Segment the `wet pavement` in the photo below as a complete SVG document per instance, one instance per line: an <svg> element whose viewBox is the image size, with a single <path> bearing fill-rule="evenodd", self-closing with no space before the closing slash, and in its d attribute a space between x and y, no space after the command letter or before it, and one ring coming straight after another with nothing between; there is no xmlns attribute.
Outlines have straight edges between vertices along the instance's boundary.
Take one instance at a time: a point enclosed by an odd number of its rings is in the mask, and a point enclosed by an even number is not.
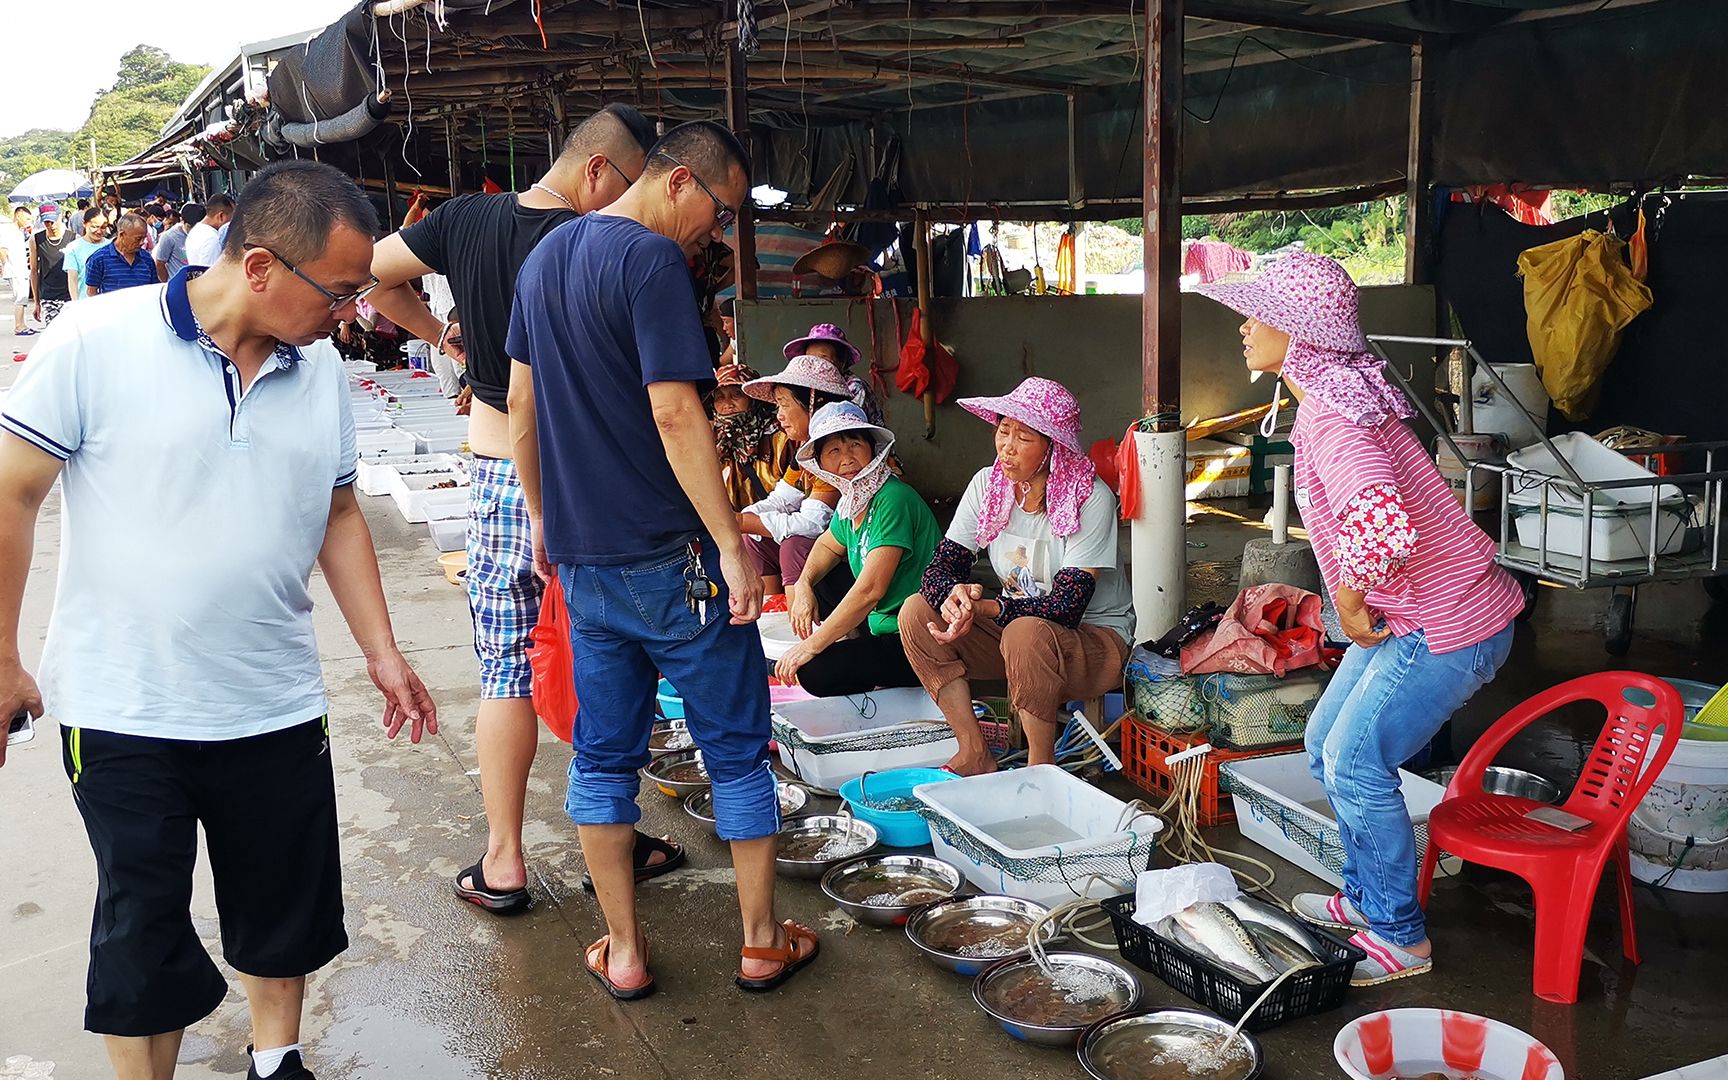
<svg viewBox="0 0 1728 1080"><path fill-rule="evenodd" d="M642 909L662 993L646 1002L618 1006L582 970L581 948L603 931L596 904L578 889L582 857L561 809L566 752L545 735L530 791L527 847L538 905L526 915L501 920L453 900L448 879L483 850L485 827L471 738L476 676L465 595L444 581L423 527L403 525L388 500L366 500L400 640L441 705L442 733L416 746L382 737L377 696L321 582L317 623L329 682L351 949L312 980L305 1034L309 1062L321 1078L838 1077L947 1080L983 1076L1078 1077L1072 1054L1015 1043L972 1007L969 982L930 967L899 934L851 926L810 881L784 883L781 910L822 932L823 958L780 993L750 998L731 986L739 946L731 872L722 846L658 792L643 793L644 826L690 845L692 867L643 887ZM1351 995L1342 1008L1265 1033L1269 1080L1340 1076L1330 1047L1348 1018L1389 1006L1439 1006L1489 1015L1533 1033L1581 1080L1629 1080L1728 1052L1728 995L1721 978L1728 951L1728 897L1637 890L1642 967L1622 961L1613 891L1605 889L1595 910L1577 1006L1550 1006L1529 993L1533 920L1527 889L1510 877L1472 872L1437 883L1431 915L1438 950L1435 974ZM0 773L0 1079L94 1080L109 1074L99 1039L80 1030L93 868L49 726ZM1504 671L1457 719L1459 737L1470 738L1510 704L1561 679L1611 666L1599 643L1600 596L1548 591ZM1639 637L1624 666L1713 682L1728 678L1722 619L1712 617L1697 585L1650 587L1641 602ZM1239 545L1257 533L1259 511L1234 502L1195 521L1194 598L1230 593ZM236 989L216 1013L188 1033L178 1076L195 1079L245 1075L246 1009ZM1505 760L1568 783L1591 736L1580 724L1554 724L1512 745ZM59 514L54 504L43 515L22 622L26 662L35 663L52 596ZM193 910L211 952L220 953L209 881L202 868ZM1150 975L1142 979L1147 1005L1191 1004ZM1275 859L1282 896L1317 884ZM1224 828L1213 839L1266 857ZM0 365L12 353L0 323Z"/></svg>

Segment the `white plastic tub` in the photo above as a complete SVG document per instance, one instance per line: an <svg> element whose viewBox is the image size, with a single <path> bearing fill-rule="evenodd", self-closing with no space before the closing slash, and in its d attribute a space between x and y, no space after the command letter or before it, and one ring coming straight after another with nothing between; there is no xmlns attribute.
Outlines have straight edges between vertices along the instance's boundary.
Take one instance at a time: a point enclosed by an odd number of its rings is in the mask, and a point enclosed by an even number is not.
<svg viewBox="0 0 1728 1080"><path fill-rule="evenodd" d="M1650 557L1652 487L1659 498L1656 542L1658 555L1672 554L1683 547L1690 508L1679 488L1660 482L1656 475L1586 435L1573 432L1552 439L1558 453L1586 483L1648 479L1650 484L1603 490L1591 495L1590 556L1592 562L1612 562ZM1553 453L1541 443L1508 455L1509 466L1560 479L1559 483L1545 484L1537 477L1508 475L1509 502L1514 509L1519 544L1540 551L1544 541L1540 509L1544 486L1548 493L1547 552L1582 559L1584 538L1583 497Z"/></svg>
<svg viewBox="0 0 1728 1080"><path fill-rule="evenodd" d="M758 625L765 656L768 660L777 661L799 641L791 626L789 615L783 612L764 613L759 621Z"/></svg>
<svg viewBox="0 0 1728 1080"><path fill-rule="evenodd" d="M1502 435L1510 447L1516 449L1538 443L1544 433L1551 403L1535 364L1493 364L1494 370L1513 392L1510 396L1489 372L1477 368L1471 381L1472 427L1475 432ZM1530 415L1535 417L1540 426L1532 426Z"/></svg>
<svg viewBox="0 0 1728 1080"><path fill-rule="evenodd" d="M1231 762L1221 767L1228 771L1238 828L1244 837L1304 870L1342 889L1343 848L1339 829L1321 783L1310 774L1306 752ZM1427 818L1444 797L1444 787L1400 769L1401 792L1414 828L1418 864L1427 848ZM1441 860L1448 872L1457 869L1456 859Z"/></svg>
<svg viewBox="0 0 1728 1080"><path fill-rule="evenodd" d="M934 702L922 689L892 689L851 697L818 698L775 706L772 722L782 764L816 787L833 790L868 771L878 772L907 767L940 767L959 752L959 746Z"/></svg>
<svg viewBox="0 0 1728 1080"><path fill-rule="evenodd" d="M411 433L392 428L377 432L357 433L356 437L358 457L362 459L394 455L413 455L416 451L417 444L415 436Z"/></svg>
<svg viewBox="0 0 1728 1080"><path fill-rule="evenodd" d="M1703 737L1708 728L1688 724L1667 765L1632 815L1627 828L1632 872L1637 879L1679 891L1703 893L1728 893L1728 742ZM1685 680L1670 680L1684 698L1688 722L1717 689L1713 685ZM1662 736L1652 737L1651 755L1660 747Z"/></svg>
<svg viewBox="0 0 1728 1080"><path fill-rule="evenodd" d="M913 794L934 812L932 843L936 856L959 868L969 881L984 893L1012 895L1050 906L1085 896L1104 898L1130 891L1138 871L1147 869L1161 822L1050 764L916 787Z"/></svg>
<svg viewBox="0 0 1728 1080"><path fill-rule="evenodd" d="M461 458L447 454L428 455L398 454L365 459L358 462L358 485L363 494L375 496L390 495L397 489L399 477L404 473L435 471L460 471L466 476L466 468Z"/></svg>
<svg viewBox="0 0 1728 1080"><path fill-rule="evenodd" d="M397 485L390 493L406 522L421 523L433 518L451 518L465 513L468 499L468 482L465 474L455 470L446 470L399 476ZM439 488L435 485L452 481L457 483L456 488Z"/></svg>
<svg viewBox="0 0 1728 1080"><path fill-rule="evenodd" d="M1643 509L1615 507L1593 508L1590 531L1590 559L1592 564L1648 559L1651 545L1651 515L1647 506ZM1580 509L1555 509L1551 502L1546 526L1546 549L1549 554L1582 559L1585 530ZM1689 506L1681 500L1662 504L1657 514L1656 555L1668 555L1680 551L1685 543ZM1540 551L1545 537L1539 510L1526 509L1515 517L1518 544Z"/></svg>
<svg viewBox="0 0 1728 1080"><path fill-rule="evenodd" d="M432 519L428 521L429 532L432 540L440 552L449 552L465 550L467 521L465 516L458 518Z"/></svg>

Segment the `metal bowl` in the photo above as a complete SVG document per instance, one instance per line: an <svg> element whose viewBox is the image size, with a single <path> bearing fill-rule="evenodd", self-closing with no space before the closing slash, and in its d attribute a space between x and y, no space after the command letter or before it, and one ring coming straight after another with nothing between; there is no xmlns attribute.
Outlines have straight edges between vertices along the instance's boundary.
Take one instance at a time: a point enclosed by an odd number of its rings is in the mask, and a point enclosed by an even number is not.
<svg viewBox="0 0 1728 1080"><path fill-rule="evenodd" d="M706 790L711 786L704 768L701 781L666 779L665 774L674 769L693 762L701 766L701 753L698 749L665 754L653 760L642 771L642 776L653 784L665 795L682 799L698 791Z"/></svg>
<svg viewBox="0 0 1728 1080"><path fill-rule="evenodd" d="M1544 803L1558 803L1562 797L1562 792L1556 783L1531 772L1503 766L1489 766L1484 772L1483 789L1488 794L1518 797ZM1457 767L1449 767L1440 771L1439 783L1444 787L1449 787Z"/></svg>
<svg viewBox="0 0 1728 1080"><path fill-rule="evenodd" d="M814 815L784 824L779 832L776 865L778 872L785 876L817 881L836 863L851 860L874 851L879 843L879 835L875 827L866 822L842 815ZM816 837L823 837L830 841L840 841L850 837L854 845L839 853L827 855L793 856L786 854L786 845L796 843L813 844Z"/></svg>
<svg viewBox="0 0 1728 1080"><path fill-rule="evenodd" d="M1092 1080L1122 1080L1147 1075L1161 1056L1188 1063L1188 1075L1196 1080L1258 1080L1264 1069L1264 1053L1258 1040L1244 1032L1230 1040L1230 1046L1240 1048L1227 1059L1212 1058L1213 1066L1195 1068L1185 1053L1198 1053L1200 1062L1205 1062L1207 1048L1223 1046L1234 1025L1206 1013L1189 1009L1159 1009L1146 1012L1121 1014L1103 1019L1084 1031L1077 1052L1082 1068ZM1158 1075L1179 1076L1182 1065L1174 1063Z"/></svg>
<svg viewBox="0 0 1728 1080"><path fill-rule="evenodd" d="M795 818L804 812L810 799L809 791L800 784L782 780L777 786L777 795L782 820ZM691 818L707 826L712 832L716 827L716 821L713 813L711 788L705 788L689 795L684 802L684 809Z"/></svg>
<svg viewBox="0 0 1728 1080"><path fill-rule="evenodd" d="M974 976L987 967L1003 959L1025 956L1029 950L1026 945L1010 949L998 942L997 946L1008 950L992 954L988 950L976 949L972 954L940 948L934 944L962 926L975 926L987 931L1005 932L1018 927L1022 937L1028 937L1034 923L1048 913L1048 908L1028 900L1004 895L988 895L952 899L931 904L913 913L905 926L908 939L932 962L943 969L965 976ZM1056 935L1055 924L1047 924L1042 935L1046 943Z"/></svg>
<svg viewBox="0 0 1728 1080"><path fill-rule="evenodd" d="M1002 960L985 969L974 981L973 994L975 1003L1014 1037L1034 1044L1074 1047L1085 1029L1106 1016L1134 1010L1139 1003L1141 992L1139 982L1132 972L1121 964L1090 954L1064 951L1045 954L1051 966L1059 971L1077 968L1100 979L1107 987L1100 996L1108 999L1082 1017L1077 1015L1072 1020L1056 1022L1016 1014L1006 996L1023 978L1044 978L1035 961L1029 957Z"/></svg>
<svg viewBox="0 0 1728 1080"><path fill-rule="evenodd" d="M690 735L685 721L680 719L661 722L654 727L649 744L650 754L657 759L668 754L687 751L695 748L694 740Z"/></svg>
<svg viewBox="0 0 1728 1080"><path fill-rule="evenodd" d="M962 887L965 879L957 868L932 856L895 854L866 856L835 865L826 872L821 881L822 891L858 923L875 927L904 926L913 912L928 904L952 898Z"/></svg>

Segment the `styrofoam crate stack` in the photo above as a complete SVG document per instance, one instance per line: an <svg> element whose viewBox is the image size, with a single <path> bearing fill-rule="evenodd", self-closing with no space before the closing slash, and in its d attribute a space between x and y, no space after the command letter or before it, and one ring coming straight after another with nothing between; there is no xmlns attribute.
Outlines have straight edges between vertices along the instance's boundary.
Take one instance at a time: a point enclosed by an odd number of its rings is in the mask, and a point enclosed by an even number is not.
<svg viewBox="0 0 1728 1080"><path fill-rule="evenodd" d="M466 514L468 495L468 481L465 473L453 470L444 472L430 472L400 477L398 486L390 493L407 523L424 523L430 519L462 516ZM454 483L455 487L438 487L448 483Z"/></svg>

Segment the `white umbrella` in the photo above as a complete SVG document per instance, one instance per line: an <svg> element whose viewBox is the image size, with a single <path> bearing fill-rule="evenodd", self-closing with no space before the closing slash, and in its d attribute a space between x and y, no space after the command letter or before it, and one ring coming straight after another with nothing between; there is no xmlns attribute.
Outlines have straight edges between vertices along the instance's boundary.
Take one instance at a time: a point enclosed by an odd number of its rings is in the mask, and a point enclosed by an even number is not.
<svg viewBox="0 0 1728 1080"><path fill-rule="evenodd" d="M59 200L75 196L88 196L92 190L90 179L84 174L73 170L56 169L40 171L27 177L12 190L8 200L16 202Z"/></svg>

